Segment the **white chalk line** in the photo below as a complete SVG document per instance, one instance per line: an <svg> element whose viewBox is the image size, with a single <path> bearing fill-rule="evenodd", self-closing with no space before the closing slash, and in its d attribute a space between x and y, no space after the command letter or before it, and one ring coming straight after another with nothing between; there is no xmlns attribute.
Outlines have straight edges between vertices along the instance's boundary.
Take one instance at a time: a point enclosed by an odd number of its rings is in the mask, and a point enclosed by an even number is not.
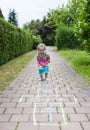
<svg viewBox="0 0 90 130"><path fill-rule="evenodd" d="M57 123L59 124L53 122L51 123L38 123L35 125L47 126L63 126L64 124L64 126L68 124L60 123L62 124Z"/></svg>
<svg viewBox="0 0 90 130"><path fill-rule="evenodd" d="M59 105L62 113L63 121L65 123L58 124L53 122L54 123L37 123L35 114L36 112L36 107L37 109L36 105L41 103L35 103L34 106L33 117L34 125L47 125L45 126L50 125L54 125L54 126L58 125L56 126L61 125L59 126L63 125L67 125L69 123L67 123L64 110L62 106L64 105L61 103L60 102L62 99L63 98L59 99ZM49 121L52 122L52 114L49 110L49 114L48 112L49 116L48 114L49 118ZM48 105L49 103L49 108L48 108L50 111L51 107L50 109L49 99L49 96L51 95L48 95L47 100ZM57 90L56 88L55 90L56 96L55 94L56 98L57 99L58 99L58 95ZM37 97L41 97L40 94L40 90L38 90L37 93ZM73 96L75 103L77 103L78 102L75 96ZM67 85L66 89L69 91L69 87ZM41 85L41 83L39 82L40 87ZM53 84L54 86L54 81ZM47 85L48 87L48 84Z"/></svg>
<svg viewBox="0 0 90 130"><path fill-rule="evenodd" d="M69 87L69 86L66 85L66 88L69 93L70 88Z"/></svg>
<svg viewBox="0 0 90 130"><path fill-rule="evenodd" d="M35 112L36 114L36 107L37 103L34 103L34 107L33 116L33 124L36 125L49 126L57 126L68 125L65 123L60 123L62 124L57 123L59 124L52 122L52 119L52 115L50 115L51 117L48 118L51 118L50 121L51 122L53 123L39 123L41 122L38 123L36 119ZM50 114L52 113L48 113Z"/></svg>
<svg viewBox="0 0 90 130"><path fill-rule="evenodd" d="M33 119L34 125L37 125L36 116L35 117L36 109L36 103L34 103L34 108L33 115Z"/></svg>
<svg viewBox="0 0 90 130"><path fill-rule="evenodd" d="M65 116L65 112L64 111L61 103L60 102L62 99L63 98L59 99L59 104L62 114L63 120L66 126L66 124L67 124ZM57 89L55 89L56 97L57 100L58 98L58 96Z"/></svg>
<svg viewBox="0 0 90 130"><path fill-rule="evenodd" d="M62 107L62 105L63 104L59 103L60 108L61 108L63 120L64 124L61 123L60 125L68 125L67 124L65 117L65 113ZM36 111L36 104L38 104L37 102L34 106L33 118L34 124L34 125L38 125L38 123L37 123L35 115ZM51 111L49 111L48 116L49 116L48 119L49 117L49 122L52 122L52 115ZM50 124L45 123L41 123L41 125L58 125L60 124L53 124L55 123L52 124L48 123ZM47 99L47 104L49 105L48 108L50 109L49 98L48 96ZM56 99L58 97L57 94L57 90L56 93Z"/></svg>
<svg viewBox="0 0 90 130"><path fill-rule="evenodd" d="M47 95L47 109L49 110L48 115L49 122L52 122L52 117L51 108L49 102L49 97Z"/></svg>
<svg viewBox="0 0 90 130"><path fill-rule="evenodd" d="M73 96L75 103L79 103L78 102L75 96Z"/></svg>
<svg viewBox="0 0 90 130"><path fill-rule="evenodd" d="M61 103L59 103L60 108L62 113L64 123L67 125L67 122L65 117L65 113Z"/></svg>
<svg viewBox="0 0 90 130"><path fill-rule="evenodd" d="M22 95L19 100L19 103L22 102L23 98L23 95Z"/></svg>

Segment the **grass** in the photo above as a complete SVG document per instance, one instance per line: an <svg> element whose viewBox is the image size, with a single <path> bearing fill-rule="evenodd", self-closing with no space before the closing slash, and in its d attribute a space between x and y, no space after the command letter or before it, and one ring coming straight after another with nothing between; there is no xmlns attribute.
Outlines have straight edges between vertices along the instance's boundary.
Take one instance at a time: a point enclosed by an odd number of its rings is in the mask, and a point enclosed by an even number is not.
<svg viewBox="0 0 90 130"><path fill-rule="evenodd" d="M76 50L62 50L58 52L59 54L65 58L65 60L69 61L68 62L77 73L89 84L90 84L90 56L86 51Z"/></svg>
<svg viewBox="0 0 90 130"><path fill-rule="evenodd" d="M67 115L67 121L70 121L71 119L69 115Z"/></svg>
<svg viewBox="0 0 90 130"><path fill-rule="evenodd" d="M30 52L29 52L12 60L1 66L0 67L0 92L1 92L9 85L12 80L16 78L21 71L26 65L34 56L36 53L36 51L32 51Z"/></svg>

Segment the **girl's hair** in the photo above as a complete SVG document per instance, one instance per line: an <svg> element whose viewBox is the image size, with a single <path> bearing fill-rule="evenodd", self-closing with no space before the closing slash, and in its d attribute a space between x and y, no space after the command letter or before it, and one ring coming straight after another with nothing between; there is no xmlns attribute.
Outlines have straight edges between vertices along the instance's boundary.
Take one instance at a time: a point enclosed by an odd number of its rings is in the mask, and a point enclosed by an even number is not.
<svg viewBox="0 0 90 130"><path fill-rule="evenodd" d="M37 49L40 50L38 49L42 48L46 49L46 47L44 43L40 43L39 45L38 43Z"/></svg>

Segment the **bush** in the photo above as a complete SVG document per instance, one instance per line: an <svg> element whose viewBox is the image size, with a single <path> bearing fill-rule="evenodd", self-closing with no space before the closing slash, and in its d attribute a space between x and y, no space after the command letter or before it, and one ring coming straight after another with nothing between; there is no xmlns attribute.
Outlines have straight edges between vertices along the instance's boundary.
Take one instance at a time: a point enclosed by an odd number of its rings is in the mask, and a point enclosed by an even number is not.
<svg viewBox="0 0 90 130"><path fill-rule="evenodd" d="M7 22L3 19L0 18L0 65L1 65L6 62L14 58L27 52L28 51L32 50L33 44L32 35L28 32L19 28L18 28L15 26Z"/></svg>
<svg viewBox="0 0 90 130"><path fill-rule="evenodd" d="M43 41L45 44L45 45L50 46L54 46L55 44L55 34L51 33L52 34L48 34L45 38L44 36Z"/></svg>
<svg viewBox="0 0 90 130"><path fill-rule="evenodd" d="M33 49L37 49L37 46L38 44L43 42L41 37L39 36L41 35L39 35L34 36L33 34L33 40L34 44L33 45Z"/></svg>
<svg viewBox="0 0 90 130"><path fill-rule="evenodd" d="M84 50L86 50L90 55L90 38L86 40L83 40L82 44L81 44Z"/></svg>
<svg viewBox="0 0 90 130"><path fill-rule="evenodd" d="M63 49L69 48L70 49L79 48L80 47L80 43L78 39L75 35L74 30L73 32L73 28L65 26L66 25L59 25L56 31L56 45L58 49L58 50Z"/></svg>

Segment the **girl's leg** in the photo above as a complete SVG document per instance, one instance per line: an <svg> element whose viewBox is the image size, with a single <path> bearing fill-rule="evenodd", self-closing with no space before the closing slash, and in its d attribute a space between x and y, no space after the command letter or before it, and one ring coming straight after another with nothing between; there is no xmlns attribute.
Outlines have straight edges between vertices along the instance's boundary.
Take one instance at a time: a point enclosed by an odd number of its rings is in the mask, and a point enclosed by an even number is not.
<svg viewBox="0 0 90 130"><path fill-rule="evenodd" d="M48 73L45 73L45 79L47 79L48 75Z"/></svg>
<svg viewBox="0 0 90 130"><path fill-rule="evenodd" d="M43 75L40 75L41 80L43 80Z"/></svg>

